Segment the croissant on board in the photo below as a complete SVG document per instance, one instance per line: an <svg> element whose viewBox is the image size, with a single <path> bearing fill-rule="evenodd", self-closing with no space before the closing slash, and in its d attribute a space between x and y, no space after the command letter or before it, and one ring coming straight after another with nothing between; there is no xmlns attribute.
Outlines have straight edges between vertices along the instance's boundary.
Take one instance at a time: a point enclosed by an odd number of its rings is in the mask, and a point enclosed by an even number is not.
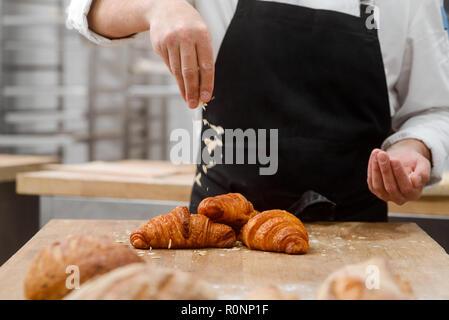
<svg viewBox="0 0 449 320"><path fill-rule="evenodd" d="M242 194L236 193L230 193L228 194L220 195L202 200L198 207L198 214L200 214L209 217L211 220L231 226L234 230L239 231L243 225L247 223L250 218L250 215L254 212L254 208L251 202L246 199Z"/></svg>
<svg viewBox="0 0 449 320"><path fill-rule="evenodd" d="M207 283L201 280L197 279L194 275L184 272L157 267L144 263L138 263L124 266L83 284L79 290L74 291L65 298L67 300L211 300L216 299L216 294L212 287Z"/></svg>
<svg viewBox="0 0 449 320"><path fill-rule="evenodd" d="M186 207L177 207L171 213L158 216L148 221L148 223L136 229L130 236L130 243L136 248L142 249L155 248L205 248L209 247L222 248L232 247L236 241L236 235L232 228L226 225L212 222L208 217L196 214L191 215L189 211Z"/></svg>
<svg viewBox="0 0 449 320"><path fill-rule="evenodd" d="M370 260L359 264L345 266L332 274L327 278L318 291L316 298L319 300L403 300L412 298L412 290L409 283L393 273L387 262L381 258L374 258Z"/></svg>
<svg viewBox="0 0 449 320"><path fill-rule="evenodd" d="M39 252L32 262L25 279L24 284L24 291L26 299L35 300L56 300L62 298L71 291L76 282L71 276L79 276L79 285L94 277L100 275L127 264L143 262L143 259L138 256L134 251L126 246L113 242L113 240L106 237L78 236L80 237L70 237L62 241L53 243Z"/></svg>
<svg viewBox="0 0 449 320"><path fill-rule="evenodd" d="M265 251L282 252L290 254L303 254L307 252L309 245L309 240L307 231L301 221L295 216L287 211L279 210L269 210L254 215L242 229L240 234L240 238L245 245L251 249L256 249Z"/></svg>

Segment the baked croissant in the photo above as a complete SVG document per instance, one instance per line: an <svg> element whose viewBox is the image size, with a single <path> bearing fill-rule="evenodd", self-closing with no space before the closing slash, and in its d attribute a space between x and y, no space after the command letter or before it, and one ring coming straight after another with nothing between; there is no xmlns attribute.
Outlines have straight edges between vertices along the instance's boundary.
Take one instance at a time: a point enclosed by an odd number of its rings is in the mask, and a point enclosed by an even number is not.
<svg viewBox="0 0 449 320"><path fill-rule="evenodd" d="M329 276L324 282L318 291L316 299L321 300L403 300L412 298L413 291L409 283L393 273L387 262L382 258L374 258L359 264L348 265L338 270Z"/></svg>
<svg viewBox="0 0 449 320"><path fill-rule="evenodd" d="M70 287L76 283L69 280L79 272L79 285L94 277L105 273L122 266L133 263L144 262L133 250L126 246L113 242L113 240L106 237L78 236L80 237L70 237L62 241L53 243L39 252L39 253L34 259L29 269L24 282L24 291L26 299L35 300L54 300L61 299L73 289L67 287L66 281L69 281Z"/></svg>
<svg viewBox="0 0 449 320"><path fill-rule="evenodd" d="M177 207L171 213L158 216L148 221L148 223L136 229L130 236L130 243L136 248L142 249L155 248L203 248L212 247L221 248L232 247L236 241L236 237L235 233L231 227L225 225L212 222L208 217L196 214L191 215L189 211L186 207Z"/></svg>
<svg viewBox="0 0 449 320"><path fill-rule="evenodd" d="M198 206L198 214L200 214L208 217L213 221L225 224L231 226L234 230L239 231L243 225L247 223L250 218L250 215L254 212L254 208L251 202L247 200L244 196L238 193L231 193L227 194L221 195L204 199Z"/></svg>
<svg viewBox="0 0 449 320"><path fill-rule="evenodd" d="M280 210L271 210L255 214L242 229L240 236L241 240L248 248L266 251L283 252L290 254L303 254L307 252L309 246L308 241L309 241L308 234L303 224L297 217L286 211Z"/></svg>
<svg viewBox="0 0 449 320"><path fill-rule="evenodd" d="M157 267L144 263L133 264L119 268L84 284L80 289L73 292L64 299L69 300L209 300L216 299L216 294L213 288L207 283L201 280L197 279L194 275L184 272Z"/></svg>

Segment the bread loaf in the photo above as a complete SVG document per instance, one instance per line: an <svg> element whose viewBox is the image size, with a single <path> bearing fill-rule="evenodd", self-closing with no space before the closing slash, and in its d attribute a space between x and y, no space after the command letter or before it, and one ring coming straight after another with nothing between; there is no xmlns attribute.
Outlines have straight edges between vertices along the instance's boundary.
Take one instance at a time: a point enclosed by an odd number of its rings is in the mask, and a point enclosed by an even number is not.
<svg viewBox="0 0 449 320"><path fill-rule="evenodd" d="M143 262L143 260L131 249L123 245L116 243L111 239L104 237L81 236L79 237L70 237L62 241L53 243L39 252L32 262L25 279L24 284L24 291L26 299L37 300L56 300L62 298L71 291L71 286L66 285L67 280L72 273L74 275L79 270L79 283L81 284L94 277L105 273L122 266L133 263Z"/></svg>
<svg viewBox="0 0 449 320"><path fill-rule="evenodd" d="M332 274L328 277L318 291L316 299L321 300L403 300L412 298L412 290L408 282L404 281L397 275L393 274L387 262L381 258L375 258L359 264L345 266Z"/></svg>
<svg viewBox="0 0 449 320"><path fill-rule="evenodd" d="M65 298L68 300L205 300L216 299L215 291L205 282L188 273L153 266L149 264L142 264L138 263L119 268L86 283L78 290L74 291Z"/></svg>

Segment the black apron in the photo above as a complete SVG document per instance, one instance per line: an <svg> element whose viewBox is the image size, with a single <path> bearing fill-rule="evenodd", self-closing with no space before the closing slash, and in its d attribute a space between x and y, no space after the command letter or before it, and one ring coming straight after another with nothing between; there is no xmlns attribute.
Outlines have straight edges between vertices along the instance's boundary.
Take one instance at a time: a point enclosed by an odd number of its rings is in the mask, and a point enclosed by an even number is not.
<svg viewBox="0 0 449 320"><path fill-rule="evenodd" d="M366 180L369 156L374 148L378 148L391 132L391 118L385 72L377 30L366 28L366 6L361 3L361 17L328 10L318 10L289 4L251 0L240 0L223 42L216 62L215 99L208 104L202 116L210 123L228 129L267 129L267 145L270 146L269 129L278 129L278 172L274 175L259 175L260 164L219 164L203 173L201 162L197 170L202 173L200 186L195 184L192 191L190 210L196 212L199 202L206 197L232 192L241 193L251 201L257 210L280 209L288 210L306 221L387 221L387 205L369 191ZM228 143L223 135L223 160L226 154Z"/></svg>

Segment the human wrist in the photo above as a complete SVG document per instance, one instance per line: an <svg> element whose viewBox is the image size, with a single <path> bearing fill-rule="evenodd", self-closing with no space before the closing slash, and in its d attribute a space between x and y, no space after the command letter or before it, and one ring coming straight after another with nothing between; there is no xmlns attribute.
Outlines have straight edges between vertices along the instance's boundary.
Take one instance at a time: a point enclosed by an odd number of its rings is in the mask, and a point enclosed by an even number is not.
<svg viewBox="0 0 449 320"><path fill-rule="evenodd" d="M412 150L417 152L430 161L431 161L431 152L427 146L421 141L416 139L405 139L395 143L388 148L387 152L392 152L396 151L405 150L409 151Z"/></svg>

